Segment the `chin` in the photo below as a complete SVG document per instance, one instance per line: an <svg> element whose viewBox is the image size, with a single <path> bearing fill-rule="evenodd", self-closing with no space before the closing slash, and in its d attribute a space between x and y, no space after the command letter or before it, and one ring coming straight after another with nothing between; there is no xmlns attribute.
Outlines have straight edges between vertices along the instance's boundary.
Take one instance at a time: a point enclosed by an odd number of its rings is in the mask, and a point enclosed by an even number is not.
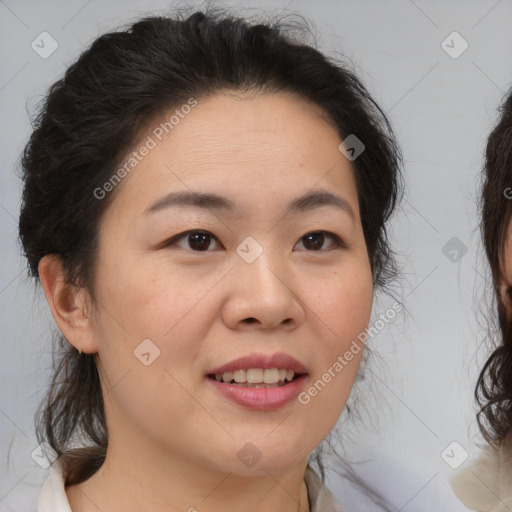
<svg viewBox="0 0 512 512"><path fill-rule="evenodd" d="M260 443L248 441L244 443L237 443L234 452L230 450L218 456L222 462L218 465L219 459L217 459L217 470L227 473L232 473L241 476L263 476L282 472L300 463L301 461L306 460L310 452L306 450L302 455L297 451L296 447L283 445L276 446L263 438Z"/></svg>

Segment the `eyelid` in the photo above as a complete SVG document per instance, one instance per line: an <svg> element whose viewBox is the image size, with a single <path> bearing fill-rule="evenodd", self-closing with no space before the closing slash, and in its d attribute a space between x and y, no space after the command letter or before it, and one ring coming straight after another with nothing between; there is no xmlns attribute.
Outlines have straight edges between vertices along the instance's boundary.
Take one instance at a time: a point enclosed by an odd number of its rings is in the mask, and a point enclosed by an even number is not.
<svg viewBox="0 0 512 512"><path fill-rule="evenodd" d="M177 234L158 245L156 249L160 249L174 246L177 242L191 234L194 233L202 234L210 236L218 242L222 247L222 245L216 236L208 230L198 229L192 229ZM305 234L300 237L295 245L302 241L302 239L308 235L316 233L323 233L333 240L336 248L346 249L348 246L344 240L338 235L330 231L318 229L306 232ZM201 251L196 251L185 249L189 252L197 253L212 252L211 250ZM307 252L328 252L333 249L326 250L312 251L304 251Z"/></svg>
<svg viewBox="0 0 512 512"><path fill-rule="evenodd" d="M217 241L220 245L222 245L216 236L212 233L206 230L200 229L192 229L177 234L166 240L157 246L158 249L164 248L171 247L176 245L178 241L185 238L189 235L193 233L206 235L210 236ZM186 249L189 252L194 252L198 253L205 252L212 252L210 251L194 251Z"/></svg>

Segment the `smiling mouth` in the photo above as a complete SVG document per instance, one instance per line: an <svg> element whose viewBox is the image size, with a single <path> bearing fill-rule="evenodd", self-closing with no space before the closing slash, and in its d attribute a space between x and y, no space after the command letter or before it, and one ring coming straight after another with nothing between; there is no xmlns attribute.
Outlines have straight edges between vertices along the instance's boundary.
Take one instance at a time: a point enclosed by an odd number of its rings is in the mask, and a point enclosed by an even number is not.
<svg viewBox="0 0 512 512"><path fill-rule="evenodd" d="M239 387L258 388L266 389L271 388L283 387L306 374L301 374L289 369L283 369L273 368L269 369L253 368L248 369L243 369L232 372L225 372L221 374L208 374L207 377L220 383L232 385Z"/></svg>

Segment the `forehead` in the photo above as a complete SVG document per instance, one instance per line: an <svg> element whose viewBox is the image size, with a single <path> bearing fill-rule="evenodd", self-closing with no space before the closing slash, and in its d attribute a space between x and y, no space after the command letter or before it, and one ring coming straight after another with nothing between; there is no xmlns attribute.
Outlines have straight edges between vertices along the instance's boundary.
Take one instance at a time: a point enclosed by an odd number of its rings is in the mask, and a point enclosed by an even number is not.
<svg viewBox="0 0 512 512"><path fill-rule="evenodd" d="M337 149L342 139L318 107L292 94L279 93L268 95L250 95L220 94L197 100L197 105L175 123L171 131L159 140L157 136L172 116L175 108L154 121L135 146L135 151L149 141L151 148L122 182L114 201L114 207L144 213L150 202L166 192L205 190L231 197L240 205L249 204L279 203L297 196L314 187L326 188L341 193L357 203L357 196L353 171L349 161Z"/></svg>

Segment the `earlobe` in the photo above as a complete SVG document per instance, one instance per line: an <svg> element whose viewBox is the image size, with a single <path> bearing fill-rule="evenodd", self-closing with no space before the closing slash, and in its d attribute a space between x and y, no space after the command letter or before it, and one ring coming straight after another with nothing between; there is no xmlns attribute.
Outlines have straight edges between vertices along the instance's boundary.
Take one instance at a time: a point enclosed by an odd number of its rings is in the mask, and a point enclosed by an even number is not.
<svg viewBox="0 0 512 512"><path fill-rule="evenodd" d="M89 310L88 295L86 290L66 281L65 272L59 255L50 254L43 257L40 261L38 266L40 279L50 309L57 325L68 342L82 352L91 353L97 352L97 347L93 331L93 326Z"/></svg>
<svg viewBox="0 0 512 512"><path fill-rule="evenodd" d="M500 299L505 305L508 304L510 295L510 286L504 281L502 281L498 287L498 292Z"/></svg>

